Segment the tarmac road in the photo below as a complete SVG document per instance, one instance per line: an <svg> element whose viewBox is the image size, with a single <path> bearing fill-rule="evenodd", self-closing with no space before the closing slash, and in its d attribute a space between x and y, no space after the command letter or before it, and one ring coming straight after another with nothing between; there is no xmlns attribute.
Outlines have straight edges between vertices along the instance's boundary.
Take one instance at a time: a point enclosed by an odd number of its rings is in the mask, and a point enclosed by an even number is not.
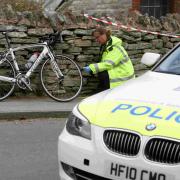
<svg viewBox="0 0 180 180"><path fill-rule="evenodd" d="M59 180L58 167L57 150L57 146L58 136L61 131L64 127L65 119L56 119L50 118L48 119L39 119L15 121L0 121L0 179L3 180Z"/></svg>

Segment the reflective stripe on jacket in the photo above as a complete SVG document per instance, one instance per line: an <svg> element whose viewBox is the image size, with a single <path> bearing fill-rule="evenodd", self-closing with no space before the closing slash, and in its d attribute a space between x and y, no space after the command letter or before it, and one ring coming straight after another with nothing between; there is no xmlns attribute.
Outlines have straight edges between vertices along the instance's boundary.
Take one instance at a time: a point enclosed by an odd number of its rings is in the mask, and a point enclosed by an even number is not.
<svg viewBox="0 0 180 180"><path fill-rule="evenodd" d="M127 53L123 47L122 46L122 40L116 37L112 36L111 35L110 42L108 40L108 42L105 48L102 53L101 61L99 63L91 64L89 66L93 73L93 74L97 74L99 72L106 71L104 70L108 71L108 73L110 81L110 88L116 87L116 86L120 85L126 81L134 77L134 69L131 61Z"/></svg>

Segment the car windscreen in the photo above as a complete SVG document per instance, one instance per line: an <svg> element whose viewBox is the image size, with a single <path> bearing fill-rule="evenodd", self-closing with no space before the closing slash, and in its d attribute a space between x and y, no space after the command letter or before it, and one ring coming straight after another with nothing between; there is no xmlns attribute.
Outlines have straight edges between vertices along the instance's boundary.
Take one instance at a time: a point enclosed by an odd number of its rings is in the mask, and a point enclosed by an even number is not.
<svg viewBox="0 0 180 180"><path fill-rule="evenodd" d="M165 60L159 64L160 65L153 70L156 72L167 73L171 74L175 74L180 75L180 45L179 47L168 56L167 56Z"/></svg>

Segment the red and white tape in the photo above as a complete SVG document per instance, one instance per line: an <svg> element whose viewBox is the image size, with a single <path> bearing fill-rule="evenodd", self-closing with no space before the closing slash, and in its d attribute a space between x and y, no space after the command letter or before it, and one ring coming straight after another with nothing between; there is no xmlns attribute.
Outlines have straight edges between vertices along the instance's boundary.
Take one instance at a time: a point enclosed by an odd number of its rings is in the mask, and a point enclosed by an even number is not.
<svg viewBox="0 0 180 180"><path fill-rule="evenodd" d="M92 16L87 15L89 14L84 14L85 17L89 19L94 20L98 22L100 22L110 25L116 26L120 28L127 29L129 31L135 31L147 33L151 34L164 36L169 37L176 38L180 38L180 35L175 35L162 33L150 31L137 28L132 27L130 26L126 26L119 23L115 23L110 21L108 21L103 18L99 19L101 18L96 18ZM111 17L107 17L108 19L112 19Z"/></svg>

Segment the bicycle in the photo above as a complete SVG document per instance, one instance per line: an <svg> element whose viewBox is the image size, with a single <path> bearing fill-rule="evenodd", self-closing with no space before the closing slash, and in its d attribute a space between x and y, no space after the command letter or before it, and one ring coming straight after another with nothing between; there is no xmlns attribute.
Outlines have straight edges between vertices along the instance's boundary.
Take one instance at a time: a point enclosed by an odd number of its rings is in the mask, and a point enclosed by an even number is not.
<svg viewBox="0 0 180 180"><path fill-rule="evenodd" d="M53 52L52 48L54 44L58 41L60 42L62 36L60 32L53 33L42 37L41 40L42 41L35 44L23 45L13 48L11 46L10 40L7 33L15 31L13 30L8 30L6 31L0 31L5 37L7 45L7 50L1 53L0 58L0 101L4 100L12 94L16 86L24 90L28 89L32 91L31 85L30 78L36 68L42 63L42 66L40 72L40 81L44 91L51 98L57 101L61 102L65 102L70 101L77 97L80 93L82 88L82 80L83 82L81 70L75 61L69 57L65 55L57 55ZM17 62L15 52L20 51L27 49L31 49L32 48L42 48L41 52L39 52L39 55L35 61L25 74L21 71Z"/></svg>

